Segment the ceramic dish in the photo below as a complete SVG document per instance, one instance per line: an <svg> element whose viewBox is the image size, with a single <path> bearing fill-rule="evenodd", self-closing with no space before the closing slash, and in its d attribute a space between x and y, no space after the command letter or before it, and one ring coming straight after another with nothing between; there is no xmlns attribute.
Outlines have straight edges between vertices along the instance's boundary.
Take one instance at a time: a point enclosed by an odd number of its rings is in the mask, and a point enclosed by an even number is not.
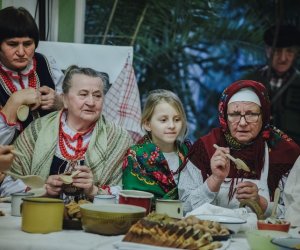
<svg viewBox="0 0 300 250"><path fill-rule="evenodd" d="M221 215L211 215L203 214L194 215L201 220L206 220L218 222L222 225L224 226L235 233L237 233L241 227L242 225L246 223L246 220L242 219L238 217L229 216Z"/></svg>
<svg viewBox="0 0 300 250"><path fill-rule="evenodd" d="M246 237L249 245L252 250L278 250L278 247L271 243L271 240L275 238L288 238L290 235L288 233L280 231L266 230L249 230L251 231L246 231Z"/></svg>
<svg viewBox="0 0 300 250"><path fill-rule="evenodd" d="M271 241L274 245L278 246L280 250L287 250L294 249L292 250L299 249L300 249L300 238L296 238L290 237L292 238L282 238L272 239Z"/></svg>
<svg viewBox="0 0 300 250"><path fill-rule="evenodd" d="M290 222L289 222L282 220L282 222L281 224L277 223L278 224L272 224L267 222L263 220L258 220L257 223L257 228L261 230L272 230L288 232L290 227Z"/></svg>
<svg viewBox="0 0 300 250"><path fill-rule="evenodd" d="M126 234L132 224L136 223L140 219L144 217L146 212L146 209L142 207L132 205L120 204L84 204L80 205L80 209L82 216L81 220L83 229L88 232L97 233L103 235L113 235Z"/></svg>
<svg viewBox="0 0 300 250"><path fill-rule="evenodd" d="M162 247L149 245L136 243L128 242L120 241L122 242L118 242L114 243L114 247L119 250L158 250L181 250L178 248ZM223 242L222 243L222 247L220 248L217 249L219 250L223 250L228 249L228 248L230 244L230 240L228 240Z"/></svg>

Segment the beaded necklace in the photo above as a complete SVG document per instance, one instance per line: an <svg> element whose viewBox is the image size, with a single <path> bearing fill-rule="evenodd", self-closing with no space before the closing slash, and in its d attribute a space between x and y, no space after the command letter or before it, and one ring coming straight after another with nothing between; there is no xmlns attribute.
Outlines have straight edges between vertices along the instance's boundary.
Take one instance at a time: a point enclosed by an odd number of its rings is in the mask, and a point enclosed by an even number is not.
<svg viewBox="0 0 300 250"><path fill-rule="evenodd" d="M0 69L0 76L2 79L5 85L9 90L12 93L16 92L17 90L16 86L13 83L13 82L9 76L9 72L5 71L1 66ZM33 67L28 74L28 86L32 88L36 89L37 83L36 74L35 76L36 66L36 61L34 57L33 59ZM19 83L22 89L26 88L22 79L22 75L18 73L18 77Z"/></svg>
<svg viewBox="0 0 300 250"><path fill-rule="evenodd" d="M70 160L77 160L83 157L88 147L89 143L87 143L84 147L83 142L83 136L93 131L94 128L96 123L91 126L88 130L82 133L77 133L72 137L63 130L63 125L62 121L60 121L59 128L59 147L62 155L65 159ZM68 152L67 148L68 148L73 151L74 151L74 155L72 155ZM72 146L70 142L74 142L77 141L76 146Z"/></svg>

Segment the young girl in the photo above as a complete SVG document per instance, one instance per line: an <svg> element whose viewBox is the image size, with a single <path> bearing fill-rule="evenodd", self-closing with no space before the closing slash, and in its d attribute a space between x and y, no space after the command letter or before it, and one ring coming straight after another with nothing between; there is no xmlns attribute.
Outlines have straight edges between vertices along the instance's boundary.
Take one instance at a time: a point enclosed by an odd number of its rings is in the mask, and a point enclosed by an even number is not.
<svg viewBox="0 0 300 250"><path fill-rule="evenodd" d="M189 141L184 141L187 131L187 122L185 113L181 102L177 95L172 92L167 90L160 89L151 91L146 101L142 116L141 124L146 134L137 144L130 147L123 163L123 174L122 178L123 184L123 189L131 189L145 191L153 193L155 198L174 199L178 199L177 185L178 181L179 168L188 152L190 145Z"/></svg>

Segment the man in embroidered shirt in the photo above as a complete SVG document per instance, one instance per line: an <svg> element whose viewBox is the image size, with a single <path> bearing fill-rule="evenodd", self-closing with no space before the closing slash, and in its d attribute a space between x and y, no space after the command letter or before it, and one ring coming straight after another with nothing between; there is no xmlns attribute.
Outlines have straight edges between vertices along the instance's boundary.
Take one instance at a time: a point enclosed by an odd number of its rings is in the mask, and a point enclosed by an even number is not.
<svg viewBox="0 0 300 250"><path fill-rule="evenodd" d="M300 40L300 33L296 27L291 25L283 25L279 26L273 26L266 30L264 34L264 40L266 47L266 55L269 62L268 64L258 70L247 79L252 79L260 82L264 84L268 90L270 96L272 109L271 114L272 124L285 132L299 144L300 144L300 132L299 128L300 120L300 72L295 67L295 62L299 50Z"/></svg>

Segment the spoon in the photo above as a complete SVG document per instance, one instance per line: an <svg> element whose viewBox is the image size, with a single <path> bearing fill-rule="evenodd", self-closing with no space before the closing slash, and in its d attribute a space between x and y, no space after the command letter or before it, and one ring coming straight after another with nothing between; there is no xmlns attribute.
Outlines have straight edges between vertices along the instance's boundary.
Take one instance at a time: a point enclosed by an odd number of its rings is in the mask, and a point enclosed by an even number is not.
<svg viewBox="0 0 300 250"><path fill-rule="evenodd" d="M76 170L76 171L71 174L72 175L68 175L64 174L60 175L60 179L66 184L71 184L73 181L73 177L74 177L81 172L80 170Z"/></svg>
<svg viewBox="0 0 300 250"><path fill-rule="evenodd" d="M266 222L273 223L271 224L276 224L277 222L276 216L277 208L280 196L280 189L277 187L274 194L274 203L272 209L271 216L266 219Z"/></svg>
<svg viewBox="0 0 300 250"><path fill-rule="evenodd" d="M235 163L237 169L241 169L247 172L250 172L250 170L248 166L247 166L245 162L238 158L235 158L229 154L226 153L225 155L232 161ZM218 145L214 144L213 143L214 148L219 149L220 147Z"/></svg>
<svg viewBox="0 0 300 250"><path fill-rule="evenodd" d="M9 171L5 172L5 173L15 178L20 179L29 187L32 188L41 188L43 187L45 183L44 179L40 176L36 175L29 175L23 176L13 173Z"/></svg>

